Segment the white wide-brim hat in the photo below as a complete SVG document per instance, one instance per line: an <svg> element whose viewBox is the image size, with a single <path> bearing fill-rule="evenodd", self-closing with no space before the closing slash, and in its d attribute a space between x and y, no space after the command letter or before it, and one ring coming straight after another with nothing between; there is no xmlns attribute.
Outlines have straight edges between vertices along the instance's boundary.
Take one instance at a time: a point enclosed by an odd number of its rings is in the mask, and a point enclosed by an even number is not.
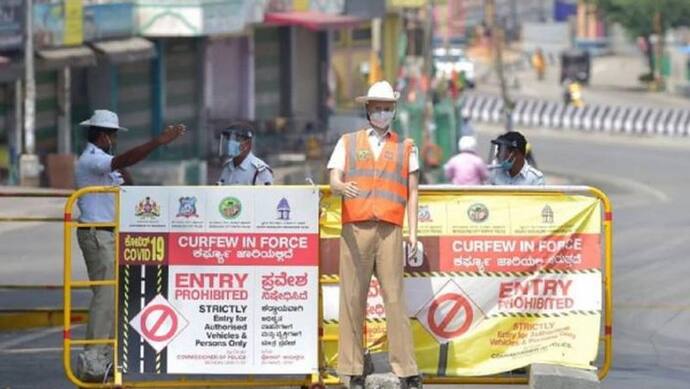
<svg viewBox="0 0 690 389"><path fill-rule="evenodd" d="M366 96L358 96L355 100L360 103L366 103L370 101L375 101L396 102L400 96L399 92L393 90L392 86L386 81L380 81L371 85Z"/></svg>
<svg viewBox="0 0 690 389"><path fill-rule="evenodd" d="M123 131L128 131L128 129L120 126L118 116L114 112L107 110L95 110L93 115L89 119L84 121L80 123L80 126L94 126L113 129Z"/></svg>

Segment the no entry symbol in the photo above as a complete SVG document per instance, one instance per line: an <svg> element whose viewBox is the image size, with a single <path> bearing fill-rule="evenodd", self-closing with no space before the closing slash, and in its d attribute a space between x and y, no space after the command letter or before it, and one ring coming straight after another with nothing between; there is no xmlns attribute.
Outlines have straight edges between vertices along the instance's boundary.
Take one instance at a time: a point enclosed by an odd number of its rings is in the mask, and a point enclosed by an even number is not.
<svg viewBox="0 0 690 389"><path fill-rule="evenodd" d="M183 331L189 323L163 296L159 294L144 307L129 323L153 349L159 352L175 339L175 337Z"/></svg>
<svg viewBox="0 0 690 389"><path fill-rule="evenodd" d="M450 339L460 336L466 332L470 327L473 321L473 310L471 305L467 299L461 295L454 293L447 293L437 297L431 304L428 310L427 319L429 329L437 336L441 338Z"/></svg>
<svg viewBox="0 0 690 389"><path fill-rule="evenodd" d="M178 321L177 314L168 306L161 304L155 304L147 307L143 312L140 319L140 324L143 336L151 341L158 342L165 342L174 336L176 333L178 325Z"/></svg>

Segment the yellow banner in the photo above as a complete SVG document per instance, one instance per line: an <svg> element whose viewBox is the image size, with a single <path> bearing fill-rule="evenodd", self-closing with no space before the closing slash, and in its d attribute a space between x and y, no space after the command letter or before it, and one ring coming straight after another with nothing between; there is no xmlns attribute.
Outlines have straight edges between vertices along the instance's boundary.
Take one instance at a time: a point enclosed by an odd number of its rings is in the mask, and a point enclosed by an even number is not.
<svg viewBox="0 0 690 389"><path fill-rule="evenodd" d="M64 44L69 46L72 45L80 45L83 41L83 7L82 0L64 0L64 19L65 23L64 28Z"/></svg>
<svg viewBox="0 0 690 389"><path fill-rule="evenodd" d="M597 355L602 307L601 294L601 237L602 213L600 200L590 196L553 193L538 194L494 192L481 194L459 191L453 192L426 191L421 193L418 216L420 241L424 247L422 256L405 262L405 297L408 314L412 321L417 359L421 371L428 374L452 376L473 376L497 374L536 363L550 363L590 370ZM326 339L337 339L338 301L339 289L337 283L340 229L340 199L324 193L320 201L321 247L321 274L330 282L322 286L324 320ZM377 281L372 281L368 295L367 309L366 344L373 353L386 349L386 326L382 298ZM337 365L337 345L332 341L324 344L324 352L329 366Z"/></svg>
<svg viewBox="0 0 690 389"><path fill-rule="evenodd" d="M594 369L589 363L596 358L598 347L598 337L600 321L599 315L575 315L559 317L509 317L488 319L475 329L471 335L446 343L443 347L418 321L412 321L413 334L415 341L416 358L420 371L426 374L448 376L475 376L490 375L513 370L535 363L549 363L583 369ZM367 322L367 345L372 353L387 351L387 343L383 337L386 329L385 321ZM327 366L337 366L337 341L325 341L324 346ZM338 337L338 324L325 324L324 332L326 339L333 339Z"/></svg>
<svg viewBox="0 0 690 389"><path fill-rule="evenodd" d="M597 234L601 232L601 209L599 201L595 198L578 195L541 195L517 196L510 194L493 194L489 196L458 192L452 195L442 195L424 192L420 194L418 217L418 236L462 235L483 236L509 235L513 236L536 235L565 235L579 233ZM339 197L324 194L321 203L321 238L335 238L340 236L341 221L340 214L341 201Z"/></svg>
<svg viewBox="0 0 690 389"><path fill-rule="evenodd" d="M423 6L427 4L427 0L388 0L388 5L389 7L412 8L418 8Z"/></svg>

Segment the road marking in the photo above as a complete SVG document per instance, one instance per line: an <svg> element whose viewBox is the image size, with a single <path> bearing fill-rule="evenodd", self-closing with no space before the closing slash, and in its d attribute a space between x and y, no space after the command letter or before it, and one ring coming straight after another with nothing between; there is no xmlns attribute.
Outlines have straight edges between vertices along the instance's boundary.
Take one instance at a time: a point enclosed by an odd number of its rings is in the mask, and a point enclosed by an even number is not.
<svg viewBox="0 0 690 389"><path fill-rule="evenodd" d="M0 343L0 352L5 350L21 344L26 343L37 340L56 333L61 333L64 329L61 327L54 327L45 329L32 333L16 337L8 341Z"/></svg>
<svg viewBox="0 0 690 389"><path fill-rule="evenodd" d="M0 350L0 355L26 354L42 353L57 352L62 352L64 348L60 347L44 347L42 348L26 348L14 349ZM81 346L75 346L70 349L76 351L80 351L84 348Z"/></svg>
<svg viewBox="0 0 690 389"><path fill-rule="evenodd" d="M638 181L618 176L607 175L589 172L584 176L577 176L577 173L565 173L568 175L575 176L579 178L587 179L588 178L597 181L611 182L615 185L624 188L632 193L645 193L663 203L669 202L670 198L666 193L658 189Z"/></svg>

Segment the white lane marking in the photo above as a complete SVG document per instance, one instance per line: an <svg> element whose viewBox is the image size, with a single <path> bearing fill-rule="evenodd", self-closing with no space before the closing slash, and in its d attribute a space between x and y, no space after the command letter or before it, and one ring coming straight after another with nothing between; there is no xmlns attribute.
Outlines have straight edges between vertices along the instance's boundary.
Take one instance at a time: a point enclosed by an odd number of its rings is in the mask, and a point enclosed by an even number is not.
<svg viewBox="0 0 690 389"><path fill-rule="evenodd" d="M43 353L54 352L62 352L64 348L60 347L44 347L42 348L26 348L14 349L0 350L0 355L25 354ZM80 351L84 348L81 346L76 346L71 348L71 350L76 351Z"/></svg>
<svg viewBox="0 0 690 389"><path fill-rule="evenodd" d="M42 338L46 337L53 334L58 333L63 331L63 327L55 327L41 330L24 335L16 337L10 340L0 343L0 350L10 349L15 346L30 342Z"/></svg>
<svg viewBox="0 0 690 389"><path fill-rule="evenodd" d="M146 284L146 266L142 266L141 269L141 309L143 310L146 304L145 300ZM143 337L140 337L140 372L144 373L144 364L145 354L144 341Z"/></svg>
<svg viewBox="0 0 690 389"><path fill-rule="evenodd" d="M664 203L670 201L670 197L664 192L651 186L635 180L618 176L607 175L589 172L588 171L585 177L597 181L611 182L617 186L623 187L634 193L645 193L659 201ZM572 175L577 176L574 172Z"/></svg>

